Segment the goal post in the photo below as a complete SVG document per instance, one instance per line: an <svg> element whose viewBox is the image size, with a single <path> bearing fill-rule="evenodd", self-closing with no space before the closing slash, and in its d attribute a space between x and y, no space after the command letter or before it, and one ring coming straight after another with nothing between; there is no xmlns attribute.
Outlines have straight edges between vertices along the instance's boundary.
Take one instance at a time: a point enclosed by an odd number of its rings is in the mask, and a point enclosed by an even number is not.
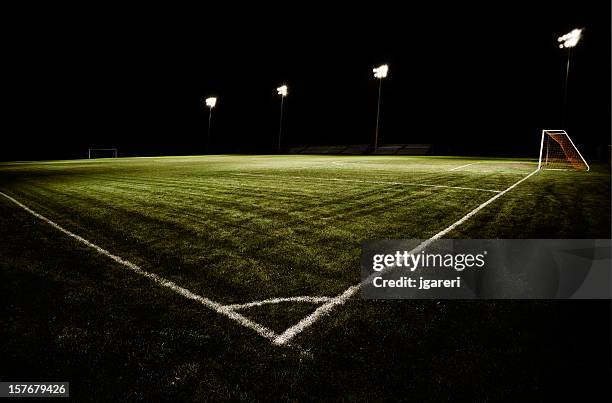
<svg viewBox="0 0 612 403"><path fill-rule="evenodd" d="M89 148L88 151L88 159L97 158L118 158L118 149L116 148Z"/></svg>
<svg viewBox="0 0 612 403"><path fill-rule="evenodd" d="M538 169L561 170L580 170L589 171L590 167L565 130L552 130L546 129L542 131Z"/></svg>

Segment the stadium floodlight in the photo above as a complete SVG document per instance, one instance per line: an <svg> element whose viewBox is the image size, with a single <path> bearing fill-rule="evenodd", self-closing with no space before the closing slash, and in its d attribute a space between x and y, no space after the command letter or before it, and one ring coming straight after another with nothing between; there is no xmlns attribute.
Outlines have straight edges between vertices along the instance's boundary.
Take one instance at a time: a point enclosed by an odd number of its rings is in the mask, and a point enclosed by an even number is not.
<svg viewBox="0 0 612 403"><path fill-rule="evenodd" d="M382 65L373 69L375 79L376 78L380 78L378 79L386 78L386 77L388 73L388 65L384 64L385 65Z"/></svg>
<svg viewBox="0 0 612 403"><path fill-rule="evenodd" d="M287 96L288 92L288 88L287 85L283 85L279 87L278 86L277 91L278 95L280 95L283 97Z"/></svg>
<svg viewBox="0 0 612 403"><path fill-rule="evenodd" d="M207 106L212 109L213 108L215 107L217 100L217 98L215 97L209 97L205 99L206 106Z"/></svg>
<svg viewBox="0 0 612 403"><path fill-rule="evenodd" d="M376 126L374 144L374 150L376 153L378 143L379 127L380 109L381 103L381 99L382 79L387 77L389 67L386 63L378 67L373 68L374 77L379 80L378 97L377 111L376 120Z"/></svg>
<svg viewBox="0 0 612 403"><path fill-rule="evenodd" d="M578 42L581 38L582 30L577 28L566 34L558 38L558 42L560 42L559 47L560 48L571 48L576 46Z"/></svg>
<svg viewBox="0 0 612 403"><path fill-rule="evenodd" d="M210 154L210 147L211 129L212 111L214 107L215 107L217 102L217 98L215 97L209 97L205 99L205 104L209 109L208 129L207 136L207 150Z"/></svg>
<svg viewBox="0 0 612 403"><path fill-rule="evenodd" d="M567 49L567 57L566 70L564 90L563 105L562 116L562 124L564 124L566 119L567 109L568 86L568 82L570 67L571 49L575 47L581 38L582 36L582 29L577 28L564 35L557 38L559 45L559 49Z"/></svg>
<svg viewBox="0 0 612 403"><path fill-rule="evenodd" d="M281 96L280 113L279 125L278 146L278 153L280 153L281 149L282 126L283 120L283 109L284 99L288 94L288 86L284 84L275 89L277 90L277 94Z"/></svg>

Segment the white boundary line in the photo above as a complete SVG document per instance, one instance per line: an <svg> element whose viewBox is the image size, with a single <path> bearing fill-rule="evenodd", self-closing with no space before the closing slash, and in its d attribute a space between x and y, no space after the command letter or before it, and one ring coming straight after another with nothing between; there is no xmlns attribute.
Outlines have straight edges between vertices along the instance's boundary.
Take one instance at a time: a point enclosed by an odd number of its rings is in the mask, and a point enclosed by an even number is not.
<svg viewBox="0 0 612 403"><path fill-rule="evenodd" d="M450 169L449 170L449 171L453 171L469 166L481 163L479 162L473 162L475 163L471 163L460 166Z"/></svg>
<svg viewBox="0 0 612 403"><path fill-rule="evenodd" d="M449 171L453 171L458 170L465 167L477 164L538 164L534 162L524 161L479 161L477 162L471 163L456 167L449 169Z"/></svg>
<svg viewBox="0 0 612 403"><path fill-rule="evenodd" d="M275 298L241 304L224 305L225 307L232 310L236 310L243 309L271 304L276 304L286 302L298 302L318 304L322 303L327 302L333 298L331 297L322 297L302 296L297 297Z"/></svg>
<svg viewBox="0 0 612 403"><path fill-rule="evenodd" d="M344 182L351 183L366 183L375 184L398 185L422 187L442 188L446 189L465 190L470 190L495 193L499 193L503 192L499 190L468 187L462 187L441 185L399 182L377 181L371 181L354 179L329 178L297 176L277 176L262 174L234 173L229 175L240 176L261 177L274 179L278 180L283 178L294 179L301 179L319 181Z"/></svg>
<svg viewBox="0 0 612 403"><path fill-rule="evenodd" d="M348 288L342 293L319 307L312 313L304 318L295 325L287 329L281 334L273 340L273 344L282 345L287 343L293 338L307 328L311 326L337 306L343 304L356 293L365 285L369 283L370 278L367 278L361 282ZM503 191L497 194L468 213L460 219L435 235L422 243L408 253L413 254L418 253L434 241L442 237L469 219L485 207L523 182L539 171L537 169L532 172Z"/></svg>
<svg viewBox="0 0 612 403"><path fill-rule="evenodd" d="M7 194L0 192L1 195L34 216L47 223L58 230L80 242L90 248L122 265L133 272L141 276L151 280L160 286L165 287L184 297L198 302L206 307L235 321L245 327L254 330L260 335L272 341L276 340L278 336L275 332L268 328L250 320L242 315L219 303L194 293L187 289L180 286L173 282L153 273L147 272L137 265L115 255L82 237L67 230L58 224L31 209Z"/></svg>

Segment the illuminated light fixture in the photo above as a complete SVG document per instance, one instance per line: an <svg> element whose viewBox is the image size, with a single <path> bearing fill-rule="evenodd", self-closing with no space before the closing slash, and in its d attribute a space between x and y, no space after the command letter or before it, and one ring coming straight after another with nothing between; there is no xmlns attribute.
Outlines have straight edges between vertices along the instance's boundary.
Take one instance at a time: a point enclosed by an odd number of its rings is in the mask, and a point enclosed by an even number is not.
<svg viewBox="0 0 612 403"><path fill-rule="evenodd" d="M288 94L288 86L283 84L275 89L277 90L277 94L281 96L280 111L279 125L279 129L277 149L278 153L282 152L281 151L281 139L282 135L283 117L283 109L284 99Z"/></svg>
<svg viewBox="0 0 612 403"><path fill-rule="evenodd" d="M571 48L575 47L581 38L582 30L577 28L566 34L562 36L557 39L559 43L559 48Z"/></svg>
<svg viewBox="0 0 612 403"><path fill-rule="evenodd" d="M374 144L374 151L376 152L378 146L379 128L380 113L381 99L382 79L387 77L389 68L387 64L384 64L372 69L375 78L379 79L378 98L377 112L376 119L376 126Z"/></svg>
<svg viewBox="0 0 612 403"><path fill-rule="evenodd" d="M209 97L205 99L205 104L209 109L208 127L207 138L207 150L210 154L211 148L211 141L210 143L211 135L211 131L212 111L214 107L215 107L217 102L217 98L215 97Z"/></svg>
<svg viewBox="0 0 612 403"><path fill-rule="evenodd" d="M217 100L217 98L215 97L207 97L205 101L206 106L207 106L212 109L213 108L215 107Z"/></svg>
<svg viewBox="0 0 612 403"><path fill-rule="evenodd" d="M288 92L288 88L287 85L283 85L279 87L278 86L277 91L278 95L280 95L283 97L287 96Z"/></svg>
<svg viewBox="0 0 612 403"><path fill-rule="evenodd" d="M388 66L389 65L385 64L383 65L382 65L373 69L374 77L379 79L386 78L388 73Z"/></svg>
<svg viewBox="0 0 612 403"><path fill-rule="evenodd" d="M567 49L567 56L566 69L564 89L563 101L562 118L561 116L562 127L563 127L567 118L568 110L567 104L568 94L568 83L570 67L571 53L572 48L574 48L582 37L582 29L577 28L564 35L557 38L557 41L560 49Z"/></svg>

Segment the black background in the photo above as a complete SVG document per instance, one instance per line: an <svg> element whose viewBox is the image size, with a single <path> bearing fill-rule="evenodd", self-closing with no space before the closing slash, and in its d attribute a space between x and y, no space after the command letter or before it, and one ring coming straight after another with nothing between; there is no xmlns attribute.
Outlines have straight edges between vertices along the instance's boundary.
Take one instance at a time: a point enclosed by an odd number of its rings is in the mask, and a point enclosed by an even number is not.
<svg viewBox="0 0 612 403"><path fill-rule="evenodd" d="M118 147L122 155L193 154L205 152L208 113L201 106L202 98L211 94L220 97L213 115L214 150L218 152L273 152L278 130L279 99L274 88L286 81L290 92L285 104L285 145L370 143L374 135L377 84L370 69L385 62L390 65L389 77L383 83L381 143L433 143L435 152L463 155L504 155L537 156L541 128L565 128L590 160L601 155L610 141L610 1L481 3L429 3L422 5L377 2L360 6L305 3L279 8L235 4L222 10L206 3L197 9L138 6L30 6L20 10L5 10L3 58L6 106L1 160L84 157L88 147ZM573 51L569 83L569 113L565 125L561 121L566 52L557 47L556 38L576 27L585 28L583 39Z"/></svg>

